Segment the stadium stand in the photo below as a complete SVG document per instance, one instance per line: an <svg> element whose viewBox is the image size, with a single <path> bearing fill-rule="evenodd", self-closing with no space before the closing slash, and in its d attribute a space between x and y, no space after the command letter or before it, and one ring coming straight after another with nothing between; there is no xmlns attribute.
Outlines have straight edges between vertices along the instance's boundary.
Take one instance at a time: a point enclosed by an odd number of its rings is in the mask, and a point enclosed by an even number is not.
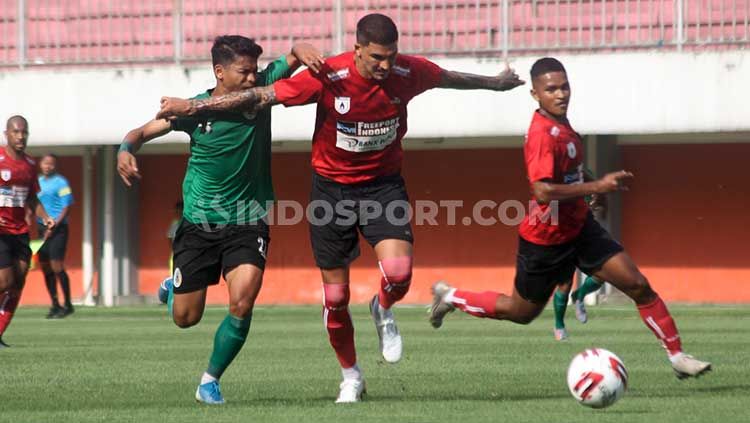
<svg viewBox="0 0 750 423"><path fill-rule="evenodd" d="M146 2L127 0L116 2L94 1L30 0L25 2L25 30L22 39L19 35L18 0L2 0L0 14L0 65L10 66L19 65L20 51L25 52L25 65L193 61L208 60L207 49L215 36L225 33L242 33L255 37L270 57L287 51L292 40L308 40L329 54L353 45L355 23L365 12L380 11L394 17L401 29L401 49L406 52L459 55L488 54L504 51L575 50L661 48L700 48L704 45L749 43L749 0L418 0L407 2L392 0L359 0L347 1L315 0L260 2L248 0L225 2L219 9L214 2L203 0L158 0ZM341 5L342 28L336 28L337 4ZM343 44L335 45L339 35ZM18 45L24 39L23 51ZM504 20L507 5L507 25Z"/></svg>

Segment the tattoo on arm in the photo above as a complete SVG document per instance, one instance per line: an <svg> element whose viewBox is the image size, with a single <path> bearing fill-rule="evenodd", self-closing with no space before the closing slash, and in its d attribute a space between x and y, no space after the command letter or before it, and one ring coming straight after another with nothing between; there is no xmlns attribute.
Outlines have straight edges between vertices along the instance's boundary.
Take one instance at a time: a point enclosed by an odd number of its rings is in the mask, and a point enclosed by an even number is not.
<svg viewBox="0 0 750 423"><path fill-rule="evenodd" d="M192 109L198 113L208 111L238 111L257 110L278 104L273 86L264 86L231 93L217 97L211 97L204 99L196 99L190 100Z"/></svg>
<svg viewBox="0 0 750 423"><path fill-rule="evenodd" d="M461 89L499 89L498 78L454 71L443 71L440 87L442 88Z"/></svg>

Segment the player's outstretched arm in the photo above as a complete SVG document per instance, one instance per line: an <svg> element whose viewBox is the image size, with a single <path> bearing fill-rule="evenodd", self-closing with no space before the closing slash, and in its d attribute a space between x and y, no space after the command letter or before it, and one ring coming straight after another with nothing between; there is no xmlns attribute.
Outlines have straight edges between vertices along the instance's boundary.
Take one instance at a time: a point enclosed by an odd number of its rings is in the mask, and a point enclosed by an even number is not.
<svg viewBox="0 0 750 423"><path fill-rule="evenodd" d="M137 163L134 155L141 147L146 142L164 135L171 131L171 123L163 119L155 119L142 126L128 132L124 138L120 146L117 157L117 169L120 176L126 186L131 187L133 179L140 179L141 177L138 170Z"/></svg>
<svg viewBox="0 0 750 423"><path fill-rule="evenodd" d="M460 72L443 70L440 84L438 87L442 88L461 89L484 89L498 91L507 91L526 83L522 81L512 68L506 67L499 75L493 76L486 76Z"/></svg>
<svg viewBox="0 0 750 423"><path fill-rule="evenodd" d="M162 97L160 110L156 117L158 119L173 119L179 117L194 116L201 113L220 111L237 111L256 110L278 104L274 87L270 86L257 87L220 96L201 99L183 99L171 97Z"/></svg>
<svg viewBox="0 0 750 423"><path fill-rule="evenodd" d="M319 73L324 62L324 57L320 51L314 46L308 43L301 42L294 45L291 50L286 56L287 63L292 70L296 70L301 65L305 65L314 73Z"/></svg>
<svg viewBox="0 0 750 423"><path fill-rule="evenodd" d="M604 194L617 191L627 191L628 187L627 183L634 178L634 175L627 171L624 170L610 173L598 180L576 184L555 184L544 180L534 182L532 186L533 194L539 203L546 204L552 201L561 201L594 194Z"/></svg>

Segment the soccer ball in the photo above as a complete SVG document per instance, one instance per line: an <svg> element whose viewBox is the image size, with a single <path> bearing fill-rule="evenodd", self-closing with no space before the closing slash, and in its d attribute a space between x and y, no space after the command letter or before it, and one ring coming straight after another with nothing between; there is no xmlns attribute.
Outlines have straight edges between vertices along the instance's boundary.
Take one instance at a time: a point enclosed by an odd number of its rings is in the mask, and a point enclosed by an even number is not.
<svg viewBox="0 0 750 423"><path fill-rule="evenodd" d="M604 408L613 404L623 395L627 388L628 374L622 360L613 353L607 350L599 348L592 348L583 351L574 357L568 369L567 380L569 389L574 398L583 405L594 408Z"/></svg>

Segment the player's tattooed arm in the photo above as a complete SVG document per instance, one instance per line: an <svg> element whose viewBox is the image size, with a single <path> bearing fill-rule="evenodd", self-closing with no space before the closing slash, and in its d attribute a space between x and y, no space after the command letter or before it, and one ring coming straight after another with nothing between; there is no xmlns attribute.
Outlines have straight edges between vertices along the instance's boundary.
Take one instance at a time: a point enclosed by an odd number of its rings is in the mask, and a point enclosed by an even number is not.
<svg viewBox="0 0 750 423"><path fill-rule="evenodd" d="M498 76L486 76L460 72L443 70L441 81L439 87L443 88L460 89L484 89L498 91L507 91L524 84L526 82L521 80L512 68L506 67Z"/></svg>
<svg viewBox="0 0 750 423"><path fill-rule="evenodd" d="M193 116L206 113L220 111L255 111L278 104L273 86L264 86L236 92L220 96L201 99L184 99L169 97L163 97L161 100L161 107L156 119L173 119L178 117Z"/></svg>

